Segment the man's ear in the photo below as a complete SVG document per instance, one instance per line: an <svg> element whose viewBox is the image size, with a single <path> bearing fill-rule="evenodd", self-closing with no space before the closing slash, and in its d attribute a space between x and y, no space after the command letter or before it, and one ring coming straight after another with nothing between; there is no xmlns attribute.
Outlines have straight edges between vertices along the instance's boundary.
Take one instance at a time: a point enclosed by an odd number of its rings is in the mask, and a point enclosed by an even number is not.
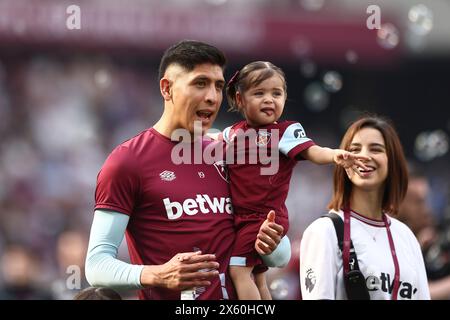
<svg viewBox="0 0 450 320"><path fill-rule="evenodd" d="M165 101L171 101L172 97L171 85L171 81L168 79L163 77L160 81L160 91L162 96Z"/></svg>

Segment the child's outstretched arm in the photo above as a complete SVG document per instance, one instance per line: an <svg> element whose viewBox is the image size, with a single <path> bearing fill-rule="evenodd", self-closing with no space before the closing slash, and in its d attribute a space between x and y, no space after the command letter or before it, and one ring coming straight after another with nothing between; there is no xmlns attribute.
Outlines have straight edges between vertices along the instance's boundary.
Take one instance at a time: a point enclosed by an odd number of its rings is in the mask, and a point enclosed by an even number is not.
<svg viewBox="0 0 450 320"><path fill-rule="evenodd" d="M314 145L301 152L301 156L305 159L310 161L316 164L327 164L334 163L341 166L345 168L360 167L365 170L369 170L366 166L363 161L367 161L370 160L370 157L354 154L348 151L339 149L333 149ZM358 170L354 171L359 174Z"/></svg>

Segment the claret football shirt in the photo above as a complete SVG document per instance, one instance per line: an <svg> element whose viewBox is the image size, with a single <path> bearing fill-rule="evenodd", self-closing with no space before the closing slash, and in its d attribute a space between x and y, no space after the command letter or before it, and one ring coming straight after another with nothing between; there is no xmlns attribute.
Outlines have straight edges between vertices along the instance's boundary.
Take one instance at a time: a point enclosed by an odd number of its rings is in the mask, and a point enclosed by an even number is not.
<svg viewBox="0 0 450 320"><path fill-rule="evenodd" d="M225 157L230 177L230 186L234 209L236 214L252 212L259 212L265 215L271 210L275 210L277 215L287 218L287 210L285 203L288 194L289 184L293 169L300 157L300 153L315 144L308 136L300 123L292 121L284 121L255 128L250 127L245 120L223 130L223 139L226 143ZM251 158L256 152L258 156L256 163ZM244 158L245 163L238 162ZM260 157L261 154L268 157ZM262 169L268 170L264 173Z"/></svg>
<svg viewBox="0 0 450 320"><path fill-rule="evenodd" d="M195 299L231 299L236 297L230 280L226 272L235 236L233 225L233 214L226 171L221 160L213 164L174 164L172 152L177 143L162 135L154 129L150 128L115 148L105 162L98 176L95 198L96 202L95 209L107 209L119 212L130 216L126 234L130 257L132 264L159 265L165 263L178 253L200 250L204 253L215 254L220 265L219 271L220 275L212 282L211 286L196 288ZM140 299L180 299L180 292L159 288L149 288L140 291ZM210 143L219 143L202 141L202 150ZM194 144L189 144L188 148L194 155Z"/></svg>

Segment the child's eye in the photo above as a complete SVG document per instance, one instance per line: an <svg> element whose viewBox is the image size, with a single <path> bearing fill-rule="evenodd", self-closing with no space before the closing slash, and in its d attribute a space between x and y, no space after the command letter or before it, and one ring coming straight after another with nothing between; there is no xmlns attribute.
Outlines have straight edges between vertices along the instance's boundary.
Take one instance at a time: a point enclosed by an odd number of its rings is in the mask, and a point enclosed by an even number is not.
<svg viewBox="0 0 450 320"><path fill-rule="evenodd" d="M282 92L278 91L276 92L274 92L273 95L277 97L282 96Z"/></svg>
<svg viewBox="0 0 450 320"><path fill-rule="evenodd" d="M263 92L259 91L258 91L254 93L254 95L259 96L263 95Z"/></svg>

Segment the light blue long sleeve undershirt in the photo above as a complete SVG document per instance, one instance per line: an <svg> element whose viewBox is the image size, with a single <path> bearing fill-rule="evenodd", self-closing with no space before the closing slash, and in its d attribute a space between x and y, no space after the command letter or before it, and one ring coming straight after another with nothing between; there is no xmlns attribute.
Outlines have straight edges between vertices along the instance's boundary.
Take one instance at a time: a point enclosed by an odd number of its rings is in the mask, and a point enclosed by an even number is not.
<svg viewBox="0 0 450 320"><path fill-rule="evenodd" d="M97 287L109 287L117 289L142 289L143 287L140 282L140 278L144 265L136 265L127 263L117 259L118 250L123 240L129 219L128 215L122 213L106 210L96 210L91 228L88 250L86 259L85 270L86 278L90 285ZM269 255L262 256L264 263L270 267L282 267L286 266L290 259L291 253L290 241L286 235L282 239L276 250Z"/></svg>
<svg viewBox="0 0 450 320"><path fill-rule="evenodd" d="M290 240L286 234L281 240L277 247L271 254L267 255L261 255L261 258L266 266L271 267L276 267L281 268L287 266L290 260L291 256L291 247Z"/></svg>
<svg viewBox="0 0 450 320"><path fill-rule="evenodd" d="M129 219L128 215L118 212L103 210L95 210L93 221L91 228L90 236L85 266L85 272L87 281L94 287L109 287L117 289L139 289L143 288L140 282L140 276L144 266L130 264L117 259L118 250L123 240Z"/></svg>

